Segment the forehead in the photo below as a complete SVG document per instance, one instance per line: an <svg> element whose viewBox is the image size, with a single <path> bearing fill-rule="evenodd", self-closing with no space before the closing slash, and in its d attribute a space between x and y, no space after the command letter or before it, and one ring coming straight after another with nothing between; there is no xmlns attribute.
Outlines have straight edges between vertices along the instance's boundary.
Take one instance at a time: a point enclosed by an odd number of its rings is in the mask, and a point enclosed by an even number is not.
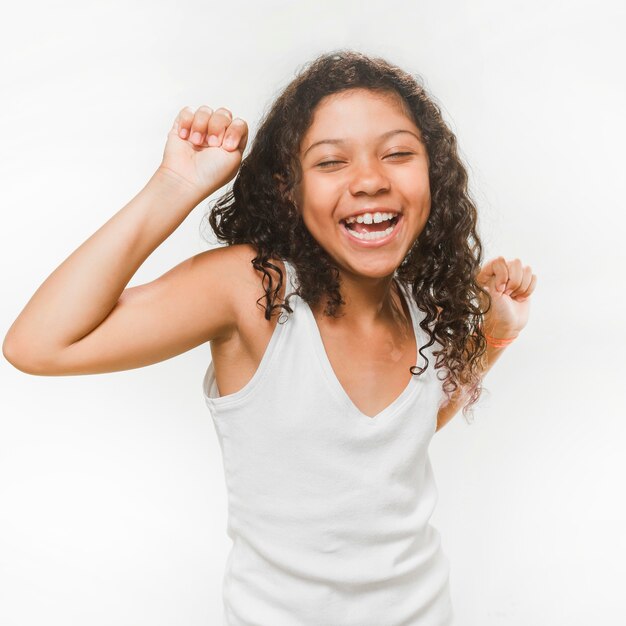
<svg viewBox="0 0 626 626"><path fill-rule="evenodd" d="M362 135L364 131L371 132L376 135L389 129L386 127L400 123L404 126L413 129L417 128L407 105L400 95L394 92L382 92L359 88L355 88L332 94L323 98L314 109L310 125L304 135L302 144L304 148L312 142L324 137L335 134L339 137Z"/></svg>

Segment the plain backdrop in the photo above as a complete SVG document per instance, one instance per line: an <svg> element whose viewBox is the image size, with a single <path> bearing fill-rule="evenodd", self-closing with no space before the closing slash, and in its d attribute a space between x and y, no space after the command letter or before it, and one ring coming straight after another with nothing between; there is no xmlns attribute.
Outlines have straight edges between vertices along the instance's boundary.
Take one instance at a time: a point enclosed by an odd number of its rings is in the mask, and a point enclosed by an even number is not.
<svg viewBox="0 0 626 626"><path fill-rule="evenodd" d="M106 1L50 3L36 0L4 8L0 33L0 195L1 337L48 274L143 187L160 162L168 130L182 106L225 106L249 123L251 144L262 113L303 64L325 51L347 47L383 57L422 77L457 137L480 214L479 226L487 260L500 255L529 264L538 278L528 325L484 379L486 390L470 427L460 414L434 437L430 449L440 500L432 519L451 564L451 586L458 626L616 626L624 623L623 591L626 569L624 346L624 113L626 102L623 73L625 10L621 2L481 1L290 2ZM211 354L208 343L168 361L128 372L72 377L31 377L0 360L0 622L5 626L204 626L222 623L221 581L230 543L226 533L226 496L220 449L200 386ZM201 217L214 196L201 204L140 268L128 286L149 282L186 258L210 247L201 235Z"/></svg>

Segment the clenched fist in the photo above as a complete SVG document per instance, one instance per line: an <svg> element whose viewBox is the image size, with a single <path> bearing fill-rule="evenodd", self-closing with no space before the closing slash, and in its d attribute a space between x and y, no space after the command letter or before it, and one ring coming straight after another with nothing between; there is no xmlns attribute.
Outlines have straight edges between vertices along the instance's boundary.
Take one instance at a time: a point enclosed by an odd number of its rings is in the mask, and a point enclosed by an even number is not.
<svg viewBox="0 0 626 626"><path fill-rule="evenodd" d="M181 184L191 187L199 197L205 198L234 178L239 168L248 137L248 125L242 118L233 118L229 110L222 107L214 110L203 104L195 112L189 107L184 107L177 116L172 127L169 131L162 162L159 169L180 180Z"/></svg>
<svg viewBox="0 0 626 626"><path fill-rule="evenodd" d="M509 261L502 256L489 260L481 267L476 279L479 284L488 291L491 297L491 308L485 316L484 323L485 332L496 338L503 338L516 337L526 325L529 317L530 299L536 287L537 279L530 266L522 264L520 258ZM485 303L481 293L481 300Z"/></svg>

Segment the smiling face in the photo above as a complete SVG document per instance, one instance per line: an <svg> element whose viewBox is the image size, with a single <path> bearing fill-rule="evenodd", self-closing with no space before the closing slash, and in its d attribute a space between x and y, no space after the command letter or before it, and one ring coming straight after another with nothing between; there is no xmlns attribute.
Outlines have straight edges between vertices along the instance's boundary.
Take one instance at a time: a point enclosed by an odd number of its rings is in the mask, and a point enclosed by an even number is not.
<svg viewBox="0 0 626 626"><path fill-rule="evenodd" d="M376 92L360 88L352 89L325 97L315 109L312 122L301 142L299 155L302 168L302 179L296 194L296 201L306 226L313 237L330 255L339 268L352 273L373 278L391 275L402 262L428 220L431 203L427 153L419 130L404 108L400 95ZM362 215L357 221L344 222L346 218L368 212L373 216Z"/></svg>

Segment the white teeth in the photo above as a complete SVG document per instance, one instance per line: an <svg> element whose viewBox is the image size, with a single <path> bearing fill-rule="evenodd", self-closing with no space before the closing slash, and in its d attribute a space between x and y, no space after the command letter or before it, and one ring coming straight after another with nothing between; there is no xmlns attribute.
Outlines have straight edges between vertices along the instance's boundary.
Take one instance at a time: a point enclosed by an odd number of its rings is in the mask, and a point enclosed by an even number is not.
<svg viewBox="0 0 626 626"><path fill-rule="evenodd" d="M346 223L351 223L355 222L368 224L375 223L379 223L383 221L390 220L398 214L389 212L385 213L376 212L374 213L365 213L360 215L356 217L350 217L345 220Z"/></svg>
<svg viewBox="0 0 626 626"><path fill-rule="evenodd" d="M394 230L396 225L392 225L383 231L377 231L361 233L350 229L346 229L348 233L352 236L362 240L375 240L383 238L387 236Z"/></svg>

